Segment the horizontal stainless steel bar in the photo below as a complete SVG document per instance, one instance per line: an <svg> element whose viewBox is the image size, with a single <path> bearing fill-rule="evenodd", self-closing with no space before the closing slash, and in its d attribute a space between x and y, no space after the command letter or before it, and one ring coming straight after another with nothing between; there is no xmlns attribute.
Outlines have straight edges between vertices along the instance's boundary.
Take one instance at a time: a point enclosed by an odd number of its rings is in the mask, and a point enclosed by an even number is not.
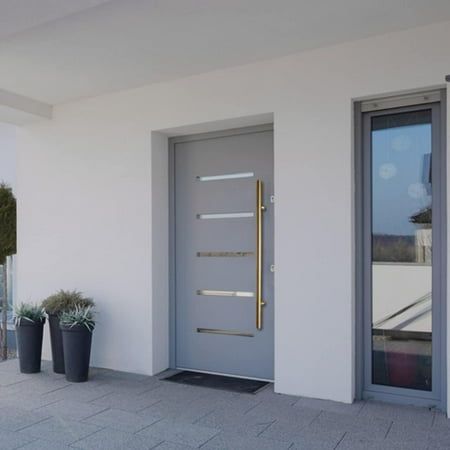
<svg viewBox="0 0 450 450"><path fill-rule="evenodd" d="M197 252L197 256L200 257L242 257L253 256L255 252L247 251L239 251L235 252L223 251L212 251L210 252Z"/></svg>
<svg viewBox="0 0 450 450"><path fill-rule="evenodd" d="M236 331L232 330L219 329L203 328L197 328L197 332L200 333L214 334L227 335L233 336L250 337L255 337L252 333Z"/></svg>
<svg viewBox="0 0 450 450"><path fill-rule="evenodd" d="M220 219L239 218L249 218L254 217L254 213L252 212L237 212L235 213L207 213L197 214L197 218L200 219Z"/></svg>
<svg viewBox="0 0 450 450"><path fill-rule="evenodd" d="M202 181L213 181L222 180L235 179L246 178L250 178L254 176L254 172L246 172L242 173L236 173L226 174L207 176L197 176L197 180Z"/></svg>
<svg viewBox="0 0 450 450"><path fill-rule="evenodd" d="M214 296L235 297L254 297L254 293L253 292L245 291L236 291L214 290L210 290L205 289L201 290L196 290L197 295L210 296Z"/></svg>

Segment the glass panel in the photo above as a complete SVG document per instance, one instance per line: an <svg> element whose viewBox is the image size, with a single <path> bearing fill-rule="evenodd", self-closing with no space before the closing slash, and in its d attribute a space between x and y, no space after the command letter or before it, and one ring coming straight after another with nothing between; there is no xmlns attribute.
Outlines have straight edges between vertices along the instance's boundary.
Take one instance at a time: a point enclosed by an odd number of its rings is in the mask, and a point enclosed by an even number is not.
<svg viewBox="0 0 450 450"><path fill-rule="evenodd" d="M215 181L220 180L235 179L246 178L250 178L254 176L254 172L247 172L243 173L236 173L219 175L205 176L197 176L197 180L202 181Z"/></svg>
<svg viewBox="0 0 450 450"><path fill-rule="evenodd" d="M392 114L372 118L371 126L372 162L372 242L372 382L376 384L430 391L432 387L432 217L431 162L432 140L431 109L422 111Z"/></svg>
<svg viewBox="0 0 450 450"><path fill-rule="evenodd" d="M241 212L239 213L218 213L198 214L197 217L199 219L218 219L237 218L249 218L254 217L254 213L252 212Z"/></svg>

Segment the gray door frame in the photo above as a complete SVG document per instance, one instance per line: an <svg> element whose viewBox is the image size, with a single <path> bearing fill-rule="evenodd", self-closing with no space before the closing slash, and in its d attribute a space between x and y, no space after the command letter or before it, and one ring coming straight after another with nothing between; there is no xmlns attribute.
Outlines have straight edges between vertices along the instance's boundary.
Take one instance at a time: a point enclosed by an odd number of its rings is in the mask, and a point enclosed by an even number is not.
<svg viewBox="0 0 450 450"><path fill-rule="evenodd" d="M175 165L175 148L177 144L188 142L201 141L209 139L255 133L274 130L273 123L265 124L241 128L236 128L212 132L173 137L169 139L169 367L173 369L176 368L176 287L175 279L176 269L176 227L175 178L176 180Z"/></svg>
<svg viewBox="0 0 450 450"><path fill-rule="evenodd" d="M356 306L355 322L356 334L356 399L367 397L398 403L412 403L425 406L435 406L443 410L447 408L447 397L446 362L447 358L446 333L446 303L447 265L446 210L446 92L443 88L440 92L440 102L392 108L365 113L361 113L361 102L354 103L355 146L354 164L355 200L355 233L356 243L355 270L356 284L355 288ZM424 109L431 107L433 116L433 160L433 278L432 282L433 296L433 367L434 379L440 383L433 388L433 392L418 391L410 389L370 385L367 381L370 368L370 331L368 326L370 319L369 303L371 294L371 282L368 270L370 221L370 190L366 187L370 180L370 154L366 154L370 143L364 140L364 119L368 122L371 117L391 113Z"/></svg>

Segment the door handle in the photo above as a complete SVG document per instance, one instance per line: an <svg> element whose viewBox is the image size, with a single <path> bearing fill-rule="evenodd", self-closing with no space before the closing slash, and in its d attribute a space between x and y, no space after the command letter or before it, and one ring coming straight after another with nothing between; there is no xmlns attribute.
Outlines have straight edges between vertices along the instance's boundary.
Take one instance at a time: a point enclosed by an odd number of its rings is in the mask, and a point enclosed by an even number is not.
<svg viewBox="0 0 450 450"><path fill-rule="evenodd" d="M266 209L263 203L263 183L261 180L257 180L256 185L256 328L261 331L262 327L262 322L263 308L265 304L263 297L263 219L263 214Z"/></svg>

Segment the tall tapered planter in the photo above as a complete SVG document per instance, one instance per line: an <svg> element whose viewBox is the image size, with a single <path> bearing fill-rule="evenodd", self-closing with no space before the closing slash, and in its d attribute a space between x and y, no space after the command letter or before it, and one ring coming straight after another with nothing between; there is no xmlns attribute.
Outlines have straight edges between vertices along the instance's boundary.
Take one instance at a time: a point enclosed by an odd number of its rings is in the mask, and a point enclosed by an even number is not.
<svg viewBox="0 0 450 450"><path fill-rule="evenodd" d="M19 363L20 371L27 374L40 372L41 368L42 343L43 337L43 328L45 320L33 322L21 319L16 325L17 348L19 356Z"/></svg>
<svg viewBox="0 0 450 450"><path fill-rule="evenodd" d="M55 314L48 314L49 327L50 331L51 349L52 353L53 369L54 373L63 374L65 373L63 346L62 333L60 327L59 320L59 316Z"/></svg>
<svg viewBox="0 0 450 450"><path fill-rule="evenodd" d="M60 328L62 333L65 371L67 381L74 382L84 382L88 380L92 337L92 332L85 325L68 325L60 324Z"/></svg>

